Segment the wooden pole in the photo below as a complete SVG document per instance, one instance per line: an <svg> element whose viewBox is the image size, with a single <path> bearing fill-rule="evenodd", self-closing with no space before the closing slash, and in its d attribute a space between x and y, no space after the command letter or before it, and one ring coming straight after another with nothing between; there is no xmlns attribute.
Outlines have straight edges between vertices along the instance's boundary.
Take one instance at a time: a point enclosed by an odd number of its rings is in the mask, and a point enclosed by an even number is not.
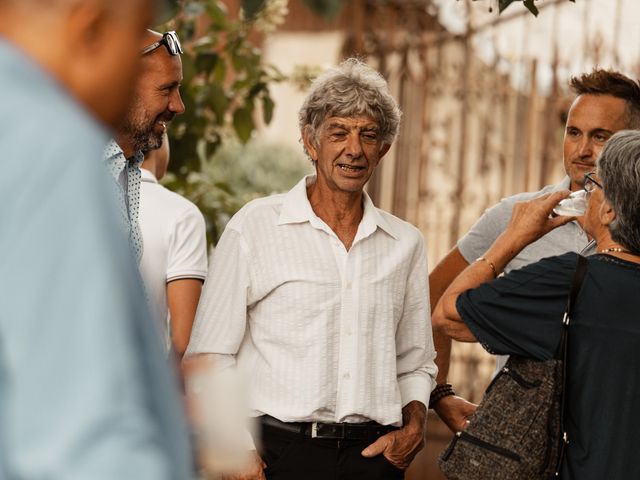
<svg viewBox="0 0 640 480"><path fill-rule="evenodd" d="M456 242L459 237L460 231L460 226L461 212L463 205L463 198L465 178L465 169L467 150L467 136L468 126L467 122L469 114L469 82L470 64L472 60L471 38L470 34L471 30L471 10L469 1L466 1L467 21L467 30L463 37L463 60L461 72L461 77L462 81L461 85L460 104L460 130L457 155L458 159L456 177L456 187L454 195L451 202L453 206L453 213L450 228L450 244Z"/></svg>

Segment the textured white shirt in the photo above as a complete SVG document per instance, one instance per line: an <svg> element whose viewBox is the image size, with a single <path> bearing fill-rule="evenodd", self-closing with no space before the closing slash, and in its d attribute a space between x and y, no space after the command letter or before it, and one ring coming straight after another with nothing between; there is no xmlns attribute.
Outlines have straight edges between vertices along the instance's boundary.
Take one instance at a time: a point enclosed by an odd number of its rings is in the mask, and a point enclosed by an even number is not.
<svg viewBox="0 0 640 480"><path fill-rule="evenodd" d="M423 237L415 227L375 207L368 196L364 194L364 214L351 248L348 252L335 233L313 212L306 193L306 183L316 180L312 175L298 183L290 192L252 201L243 207L229 222L216 249L199 307L187 355L215 353L219 368L235 363L249 378L252 415L268 414L284 421L360 422L371 419L383 424L402 425L401 408L414 399L427 405L437 371L430 323L426 258Z"/></svg>
<svg viewBox="0 0 640 480"><path fill-rule="evenodd" d="M139 269L144 282L148 299L153 313L162 329L167 349L171 344L170 334L171 327L167 301L166 286L171 281L186 278L205 279L207 270L206 235L205 221L201 213L193 203L159 184L152 172L140 168L141 174L139 224L145 247L140 262Z"/></svg>

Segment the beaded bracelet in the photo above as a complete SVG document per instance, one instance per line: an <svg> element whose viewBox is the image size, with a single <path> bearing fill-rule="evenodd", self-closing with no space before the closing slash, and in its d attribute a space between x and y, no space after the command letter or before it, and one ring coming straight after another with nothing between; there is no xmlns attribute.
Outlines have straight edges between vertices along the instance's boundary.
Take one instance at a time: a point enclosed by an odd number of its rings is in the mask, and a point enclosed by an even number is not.
<svg viewBox="0 0 640 480"><path fill-rule="evenodd" d="M433 409L434 407L442 398L455 395L451 384L446 383L444 384L438 384L432 392L430 397L429 404L429 408Z"/></svg>

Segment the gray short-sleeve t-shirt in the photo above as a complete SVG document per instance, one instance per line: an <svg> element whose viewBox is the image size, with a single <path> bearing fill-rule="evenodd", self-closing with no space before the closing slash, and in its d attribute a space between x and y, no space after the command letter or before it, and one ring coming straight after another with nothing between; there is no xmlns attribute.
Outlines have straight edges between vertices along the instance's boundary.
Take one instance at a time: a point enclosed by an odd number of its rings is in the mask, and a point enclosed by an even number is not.
<svg viewBox="0 0 640 480"><path fill-rule="evenodd" d="M565 177L563 181L555 185L549 185L536 192L527 192L518 194L502 199L499 203L488 209L484 213L472 227L469 232L458 241L457 247L467 262L471 263L486 252L500 234L506 229L515 203L530 200L544 194L569 188L569 178ZM505 273L522 267L543 258L563 254L570 251L581 252L589 244L587 236L577 222L571 222L557 228L524 249L504 267Z"/></svg>
<svg viewBox="0 0 640 480"><path fill-rule="evenodd" d="M559 184L545 186L540 191L520 193L503 199L497 204L486 210L465 236L456 243L458 249L467 262L471 263L484 254L498 237L506 228L511 217L512 209L517 202L527 201L547 193L568 189L570 184L570 177L565 177ZM574 221L557 228L525 248L505 266L504 273L518 269L547 257L556 256L569 252L575 252L585 254L594 253L588 249L589 241L587 236L578 223ZM508 356L497 356L496 372L502 368L506 362Z"/></svg>

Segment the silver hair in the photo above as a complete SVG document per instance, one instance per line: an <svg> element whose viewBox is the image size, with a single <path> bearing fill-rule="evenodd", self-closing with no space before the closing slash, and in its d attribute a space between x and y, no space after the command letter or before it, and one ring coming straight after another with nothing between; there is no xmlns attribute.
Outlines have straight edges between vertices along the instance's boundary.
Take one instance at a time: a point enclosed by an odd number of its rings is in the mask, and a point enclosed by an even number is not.
<svg viewBox="0 0 640 480"><path fill-rule="evenodd" d="M401 113L397 103L391 94L387 83L380 73L355 58L351 58L341 63L338 67L327 70L312 83L311 88L298 114L299 124L301 133L306 127L315 146L318 142L320 127L326 118L331 116L350 117L365 115L371 117L377 124L380 130L379 134L382 144L390 144L394 141L399 128Z"/></svg>
<svg viewBox="0 0 640 480"><path fill-rule="evenodd" d="M624 130L616 133L608 141L602 151L597 163L598 175L602 182L604 196L611 205L616 214L616 218L609 226L611 238L633 253L640 254L640 130Z"/></svg>

